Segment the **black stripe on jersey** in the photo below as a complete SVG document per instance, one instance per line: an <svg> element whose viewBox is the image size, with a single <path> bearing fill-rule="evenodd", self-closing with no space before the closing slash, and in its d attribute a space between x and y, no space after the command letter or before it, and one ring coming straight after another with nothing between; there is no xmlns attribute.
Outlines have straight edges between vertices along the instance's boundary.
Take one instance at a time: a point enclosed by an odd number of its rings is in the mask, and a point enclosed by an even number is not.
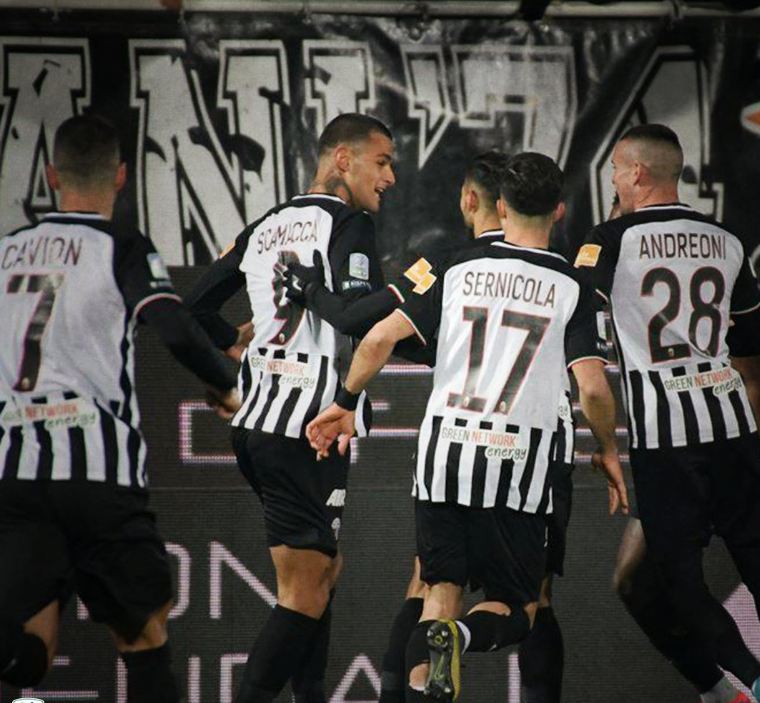
<svg viewBox="0 0 760 703"><path fill-rule="evenodd" d="M672 431L670 419L670 408L664 386L658 372L649 370L648 375L649 379L655 391L657 399L656 408L658 432L658 444L659 448L667 448L672 447Z"/></svg>
<svg viewBox="0 0 760 703"><path fill-rule="evenodd" d="M679 402L680 401L684 417L684 422L687 444L691 446L700 443L699 423L692 399L689 391L678 391ZM671 370L674 377L685 376L687 371L685 367L676 367ZM661 442L660 447L664 447ZM710 367L709 362L706 366Z"/></svg>
<svg viewBox="0 0 760 703"><path fill-rule="evenodd" d="M460 463L462 451L462 444L458 442L451 442L448 449L445 467L445 501L451 503L456 503L458 500L458 491L459 483L458 479ZM456 418L454 422L455 426L460 427L467 427L467 420Z"/></svg>
<svg viewBox="0 0 760 703"><path fill-rule="evenodd" d="M503 507L507 506L514 469L514 460L508 459L504 459L501 463L500 471L499 475L497 493L495 499L495 506L499 507Z"/></svg>
<svg viewBox="0 0 760 703"><path fill-rule="evenodd" d="M291 390L285 402L282 407L274 429L274 434L285 434L288 423L294 411L298 401L303 391L302 387L294 386ZM308 354L304 353L297 353L297 359L299 363L308 363Z"/></svg>
<svg viewBox="0 0 760 703"><path fill-rule="evenodd" d="M431 433L426 452L424 470L424 485L429 495L431 494L432 479L434 472L434 460L436 448L439 440L442 418L441 416L434 416L431 423Z"/></svg>
<svg viewBox="0 0 760 703"><path fill-rule="evenodd" d="M526 461L526 465L522 476L520 482L519 490L520 494L520 510L523 510L527 501L532 482L535 469L536 458L543 433L542 429L531 428L529 449Z"/></svg>
<svg viewBox="0 0 760 703"><path fill-rule="evenodd" d="M129 317L125 315L123 338L120 347L120 351L122 359L122 363L119 382L124 396L120 416L126 424L131 425L131 401L132 387L128 372L129 338Z"/></svg>
<svg viewBox="0 0 760 703"><path fill-rule="evenodd" d="M127 452L129 460L129 481L131 486L139 486L138 480L139 454L141 439L138 431L130 426L127 441Z"/></svg>
<svg viewBox="0 0 760 703"><path fill-rule="evenodd" d="M549 500L551 493L552 488L550 480L545 480L544 485L542 496L536 511L536 514L541 515L545 515L548 509L549 505ZM559 462L558 465L559 466L565 462ZM550 465L549 470L552 469Z"/></svg>
<svg viewBox="0 0 760 703"><path fill-rule="evenodd" d="M68 429L71 476L71 480L85 480L88 478L87 473L87 459L86 455L84 430L80 427L72 427ZM76 393L70 391L66 391L62 394L65 400L72 400L78 397Z"/></svg>
<svg viewBox="0 0 760 703"><path fill-rule="evenodd" d="M10 478L15 479L18 475L23 438L22 430L22 426L14 426L10 429L9 444L9 448L6 455L5 468L3 478Z"/></svg>
<svg viewBox="0 0 760 703"><path fill-rule="evenodd" d="M254 430L261 431L263 425L274 401L279 392L280 374L272 374L270 388L264 405L253 427ZM285 349L277 349L272 355L274 359L285 359Z"/></svg>
<svg viewBox="0 0 760 703"><path fill-rule="evenodd" d="M629 380L622 352L618 344L619 334L617 330L612 308L608 308L610 317L611 329L615 351L619 368L619 374L623 391L627 425L628 435L631 439L633 436L633 417L631 411L632 399L627 396L633 396L633 392L629 393L627 388ZM639 446L644 446L640 444L641 440L641 434L639 437Z"/></svg>
<svg viewBox="0 0 760 703"><path fill-rule="evenodd" d="M630 372L629 376L631 395L630 404L633 409L633 419L635 420L636 430L637 446L641 448L646 447L646 434L643 389L643 378L639 371L635 370Z"/></svg>
<svg viewBox="0 0 760 703"><path fill-rule="evenodd" d="M245 427L248 419L252 413L257 403L261 389L261 382L263 379L263 374L262 374L253 397L244 416L239 424L240 427ZM259 354L263 356L266 352L266 348L258 348ZM249 365L246 359L246 367L248 370L251 380L251 384L253 383ZM247 398L247 394L242 397Z"/></svg>
<svg viewBox="0 0 760 703"><path fill-rule="evenodd" d="M327 383L328 367L329 360L327 356L322 356L321 358L319 375L317 385L312 400L304 417L304 421L302 427L301 436L304 437L306 425L318 414L321 403L322 396L324 392Z"/></svg>
<svg viewBox="0 0 760 703"><path fill-rule="evenodd" d="M721 403L712 391L712 388L703 388L702 391L712 424L714 441L725 440L727 437L727 431ZM706 372L711 370L712 366L710 362L699 363L697 367L699 372Z"/></svg>
<svg viewBox="0 0 760 703"><path fill-rule="evenodd" d="M114 417L103 409L98 405L102 438L103 439L105 470L105 479L108 484L117 484L119 455L118 442Z"/></svg>
<svg viewBox="0 0 760 703"><path fill-rule="evenodd" d="M562 463L565 463L565 456L567 449L567 441L565 423L560 419L556 433L552 441L553 448L549 455L552 460Z"/></svg>
<svg viewBox="0 0 760 703"><path fill-rule="evenodd" d="M247 357L242 364L241 369L241 398L247 398L252 386L252 375Z"/></svg>
<svg viewBox="0 0 760 703"><path fill-rule="evenodd" d="M39 449L36 475L36 479L41 480L50 480L52 477L52 465L53 461L52 448L52 439L50 433L45 427L45 420L34 422L33 424ZM31 398L32 404L47 404L49 398L45 397Z"/></svg>
<svg viewBox="0 0 760 703"><path fill-rule="evenodd" d="M483 507L484 502L487 473L486 446L477 446L475 452L471 488L470 505L473 507ZM480 421L480 429L488 431L493 429L493 423L486 421Z"/></svg>
<svg viewBox="0 0 760 703"><path fill-rule="evenodd" d="M738 390L733 390L728 393L729 399L736 415L741 437L750 434L750 425L742 402Z"/></svg>

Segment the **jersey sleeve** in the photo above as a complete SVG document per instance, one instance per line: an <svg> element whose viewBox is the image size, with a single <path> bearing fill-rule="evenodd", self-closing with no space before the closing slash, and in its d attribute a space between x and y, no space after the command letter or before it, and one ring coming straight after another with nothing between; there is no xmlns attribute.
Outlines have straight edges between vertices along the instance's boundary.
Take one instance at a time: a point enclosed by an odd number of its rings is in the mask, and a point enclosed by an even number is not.
<svg viewBox="0 0 760 703"><path fill-rule="evenodd" d="M575 268L582 268L587 271L590 284L595 291L607 301L610 295L619 254L620 238L615 235L615 230L605 223L594 228L590 233L576 255Z"/></svg>
<svg viewBox="0 0 760 703"><path fill-rule="evenodd" d="M142 309L153 301L165 298L181 300L175 291L167 269L161 257L150 240L137 232L130 236L117 239L114 260L114 274L130 315L136 317Z"/></svg>
<svg viewBox="0 0 760 703"><path fill-rule="evenodd" d="M352 212L345 217L344 221L338 224L332 238L328 254L332 273L333 290L345 298L353 299L384 287L384 279L375 246L375 226L370 216L363 212Z"/></svg>
<svg viewBox="0 0 760 703"><path fill-rule="evenodd" d="M403 276L410 282L410 292L397 311L410 322L421 342L426 345L431 344L440 324L443 294L443 266L439 265L434 266L426 258L422 257L404 272Z"/></svg>
<svg viewBox="0 0 760 703"><path fill-rule="evenodd" d="M596 359L608 363L607 343L600 334L599 327L597 323L597 312L592 289L585 281L581 280L578 301L572 316L567 325L565 335L565 347L566 363L568 368L578 361L589 359Z"/></svg>
<svg viewBox="0 0 760 703"><path fill-rule="evenodd" d="M758 287L758 281L753 272L748 259L745 256L732 292L730 312L732 316L746 314L751 312L760 307L760 290Z"/></svg>

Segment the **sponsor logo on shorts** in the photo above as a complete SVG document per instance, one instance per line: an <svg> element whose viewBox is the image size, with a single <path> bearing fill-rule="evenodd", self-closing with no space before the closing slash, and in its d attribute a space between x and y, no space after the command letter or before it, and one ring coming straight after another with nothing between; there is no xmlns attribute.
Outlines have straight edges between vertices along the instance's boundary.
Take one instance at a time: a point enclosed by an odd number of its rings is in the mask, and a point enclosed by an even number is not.
<svg viewBox="0 0 760 703"><path fill-rule="evenodd" d="M340 518L335 518L331 525L336 541L339 537L339 533L341 526L341 522Z"/></svg>
<svg viewBox="0 0 760 703"><path fill-rule="evenodd" d="M346 489L334 489L328 499L326 503L327 507L343 507L345 503L346 493Z"/></svg>

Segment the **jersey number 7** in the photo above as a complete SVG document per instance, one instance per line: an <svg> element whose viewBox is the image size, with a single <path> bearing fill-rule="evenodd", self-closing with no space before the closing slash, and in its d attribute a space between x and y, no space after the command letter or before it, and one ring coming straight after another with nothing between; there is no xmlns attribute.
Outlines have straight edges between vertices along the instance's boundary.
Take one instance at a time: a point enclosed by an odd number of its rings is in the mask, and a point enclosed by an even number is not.
<svg viewBox="0 0 760 703"><path fill-rule="evenodd" d="M527 334L511 368L496 404L495 411L505 415L509 413L516 397L538 349L551 319L504 309L501 321L503 327L525 330ZM483 412L487 399L476 395L484 353L489 308L464 306L463 311L463 320L472 323L468 367L463 393L449 393L447 405L477 412Z"/></svg>
<svg viewBox="0 0 760 703"><path fill-rule="evenodd" d="M63 273L55 274L17 274L10 277L7 287L7 293L11 294L30 293L41 294L26 331L24 338L24 348L18 378L12 390L27 392L34 389L37 383L41 362L41 341L46 327L50 319L58 290L62 284L64 277Z"/></svg>

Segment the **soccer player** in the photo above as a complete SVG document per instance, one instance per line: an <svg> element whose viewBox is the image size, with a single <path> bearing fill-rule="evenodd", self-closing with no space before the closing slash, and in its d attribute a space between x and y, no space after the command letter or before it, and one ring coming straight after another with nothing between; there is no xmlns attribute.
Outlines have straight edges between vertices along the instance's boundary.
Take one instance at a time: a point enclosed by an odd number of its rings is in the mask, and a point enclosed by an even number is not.
<svg viewBox="0 0 760 703"><path fill-rule="evenodd" d="M745 645L732 618L707 590L702 571L702 551L713 531L723 538L743 579L757 601L760 591L760 447L751 400L758 398L760 359L760 295L741 241L725 227L679 202L678 187L684 157L676 133L662 125L651 124L631 128L612 151L613 177L622 216L597 226L579 252L575 263L590 270L596 291L609 303L627 406L631 457L639 515L647 553L675 616L718 665L731 672L760 697L760 664ZM724 700L721 690L705 690L703 700ZM657 642L657 629L637 618L653 641ZM705 674L719 683L720 672L711 663Z"/></svg>
<svg viewBox="0 0 760 703"><path fill-rule="evenodd" d="M460 654L464 651L490 651L522 640L532 627L545 568L545 516L551 500L547 474L556 438L557 414L568 364L578 380L582 407L602 448L596 464L608 475L610 512L622 504L627 511L627 497L617 453L614 430L614 401L604 374L591 293L563 257L547 250L551 226L563 213L561 172L551 158L528 152L511 158L503 174L498 210L506 238L489 246L465 248L429 270L400 308L373 327L357 349L345 384L334 403L307 426L307 437L321 456L330 457L330 446L338 439L338 453L345 452L355 429L356 409L362 390L387 361L396 342L416 334L423 343L437 335L438 343L433 389L420 432L415 479L417 539L423 581L429 584L421 620L407 645L408 700L431 698L449 701L458 699ZM485 599L460 620L451 620L460 613L463 589L468 584L484 589Z"/></svg>
<svg viewBox="0 0 760 703"><path fill-rule="evenodd" d="M218 315L222 304L245 284L248 292L255 332L242 361L243 405L233 419L233 444L240 468L262 502L268 543L277 575L277 605L262 628L250 654L237 699L239 703L261 703L272 701L290 679L298 702L318 703L325 701L322 677L325 668L331 616L330 597L341 567L338 540L347 487L348 457L334 455L319 463L305 438L305 425L333 401L340 386L342 360L350 356L350 339L309 311L285 298L285 265L295 261L312 262L317 251L324 262L330 288L349 300L382 287L383 279L374 243L374 224L368 212L378 212L383 193L396 183L392 165L394 147L391 133L379 120L359 114L343 114L328 124L319 139L319 167L309 191L275 207L243 230L228 253L213 264L187 299L203 325L222 349L230 345L238 333ZM369 423L361 408L370 409L363 396L360 402L360 425Z"/></svg>
<svg viewBox="0 0 760 703"><path fill-rule="evenodd" d="M3 337L0 346L0 563L0 680L16 687L35 687L44 677L54 657L61 610L75 589L94 620L108 625L127 670L129 703L176 703L180 698L171 669L166 623L172 600L171 576L166 551L148 506L145 445L141 432L134 377L134 333L139 321L153 327L178 360L212 387L217 405L231 413L238 407L235 378L174 291L166 269L151 242L137 232L120 232L111 221L114 202L127 177L114 127L97 116L78 116L65 121L56 132L48 182L59 194L60 211L45 216L40 223L0 238L0 305L3 311Z"/></svg>
<svg viewBox="0 0 760 703"><path fill-rule="evenodd" d="M522 696L527 703L551 703L560 701L564 654L561 631L551 606L551 587L553 573L562 575L565 549L565 540L571 505L574 444L574 429L568 384L560 405L560 429L556 449L556 461L552 461L550 478L553 494L553 510L547 517L548 535L546 575L542 583L539 606L531 633L520 644L518 658L521 676ZM347 334L362 335L374 324L389 314L411 294L417 280L418 263L385 289L352 302L345 301L325 288L321 271L299 264L289 264L286 279L289 297L302 301L306 306ZM460 194L460 210L465 224L472 234L474 246L484 246L504 238L497 209L501 174L509 158L499 151L489 151L476 157L466 171ZM380 703L403 703L405 695L405 653L408 640L422 613L425 585L420 579L419 559L415 558L413 575L408 586L406 600L393 622L382 666ZM424 352L403 344L394 349L394 354L409 357L410 348L417 362L435 364L435 350L424 356Z"/></svg>

